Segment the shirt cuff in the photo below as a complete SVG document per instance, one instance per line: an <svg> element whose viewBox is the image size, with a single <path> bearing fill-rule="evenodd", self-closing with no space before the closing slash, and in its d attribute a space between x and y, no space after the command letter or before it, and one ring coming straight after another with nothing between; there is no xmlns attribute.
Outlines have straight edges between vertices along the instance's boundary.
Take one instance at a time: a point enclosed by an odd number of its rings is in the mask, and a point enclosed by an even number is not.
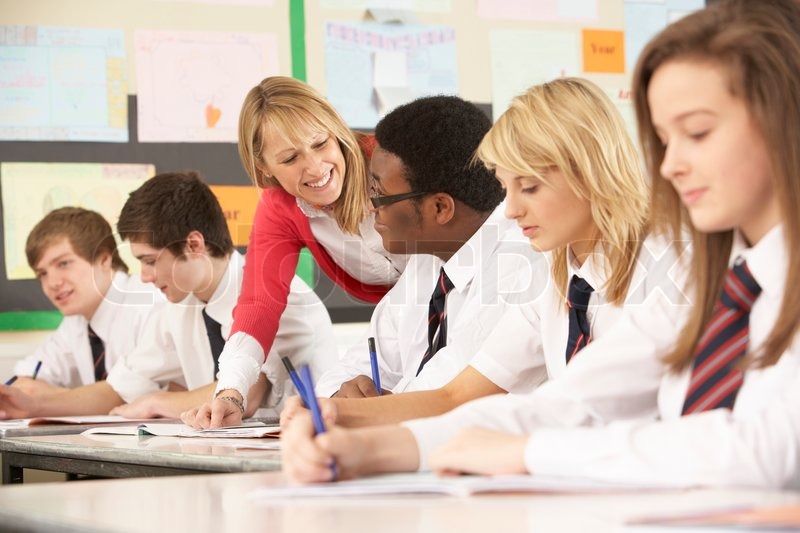
<svg viewBox="0 0 800 533"><path fill-rule="evenodd" d="M132 402L141 396L161 390L161 388L157 382L146 378L128 368L124 363L124 359L116 363L107 377L106 381L111 388L127 403Z"/></svg>
<svg viewBox="0 0 800 533"><path fill-rule="evenodd" d="M263 349L255 338L243 332L237 332L228 339L219 359L219 371L217 377L218 382L214 394L215 398L220 391L232 389L240 393L246 407L249 389L256 383L265 359Z"/></svg>

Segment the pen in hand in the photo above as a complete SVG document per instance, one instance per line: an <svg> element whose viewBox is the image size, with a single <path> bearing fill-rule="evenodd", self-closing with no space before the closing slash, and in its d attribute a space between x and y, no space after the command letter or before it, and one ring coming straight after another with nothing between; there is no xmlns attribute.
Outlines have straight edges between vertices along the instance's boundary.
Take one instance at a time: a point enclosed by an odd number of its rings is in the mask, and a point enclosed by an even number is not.
<svg viewBox="0 0 800 533"><path fill-rule="evenodd" d="M314 389L310 370L307 364L301 367L300 374L303 384L307 392L306 402L310 410L315 430L315 436L326 431L321 411ZM332 474L332 480L336 480L337 476L337 470L335 462L332 462L330 466Z"/></svg>
<svg viewBox="0 0 800 533"><path fill-rule="evenodd" d="M306 398L305 387L291 361L288 357L284 356L285 357L281 357L282 362L288 373L290 378L294 385L301 399L306 406L308 406L308 402Z"/></svg>
<svg viewBox="0 0 800 533"><path fill-rule="evenodd" d="M368 347L369 351L373 382L375 386L378 396L382 395L382 391L376 350L374 337L368 337Z"/></svg>
<svg viewBox="0 0 800 533"><path fill-rule="evenodd" d="M5 382L5 385L8 386L12 385L18 378L16 375L14 375Z"/></svg>
<svg viewBox="0 0 800 533"><path fill-rule="evenodd" d="M40 370L42 365L42 360L38 361L36 365L32 375L32 379L36 379Z"/></svg>

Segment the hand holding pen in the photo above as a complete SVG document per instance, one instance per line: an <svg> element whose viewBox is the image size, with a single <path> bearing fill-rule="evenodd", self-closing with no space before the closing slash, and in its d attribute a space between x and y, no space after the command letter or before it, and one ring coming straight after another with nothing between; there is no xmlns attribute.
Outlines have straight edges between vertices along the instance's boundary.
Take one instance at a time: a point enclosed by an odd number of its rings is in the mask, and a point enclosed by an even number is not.
<svg viewBox="0 0 800 533"><path fill-rule="evenodd" d="M38 361L32 374L32 378L34 381L37 377L42 365L42 360ZM5 385L9 386L16 382L18 378L18 376L14 375L5 382Z"/></svg>
<svg viewBox="0 0 800 533"><path fill-rule="evenodd" d="M325 432L326 430L324 423L320 407L315 394L311 373L308 365L304 365L300 371L300 378L307 394L305 401L310 410L316 436ZM332 462L330 466L332 475L332 480L336 480L337 476L336 462Z"/></svg>

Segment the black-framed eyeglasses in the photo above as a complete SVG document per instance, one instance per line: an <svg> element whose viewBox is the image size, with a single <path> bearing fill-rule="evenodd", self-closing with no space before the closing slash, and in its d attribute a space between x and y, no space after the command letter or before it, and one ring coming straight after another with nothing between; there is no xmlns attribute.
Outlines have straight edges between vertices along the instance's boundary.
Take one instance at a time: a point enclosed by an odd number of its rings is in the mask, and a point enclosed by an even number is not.
<svg viewBox="0 0 800 533"><path fill-rule="evenodd" d="M408 199L420 197L429 194L428 192L409 192L393 195L388 195L384 196L378 195L374 195L370 197L370 201L375 209L383 207Z"/></svg>

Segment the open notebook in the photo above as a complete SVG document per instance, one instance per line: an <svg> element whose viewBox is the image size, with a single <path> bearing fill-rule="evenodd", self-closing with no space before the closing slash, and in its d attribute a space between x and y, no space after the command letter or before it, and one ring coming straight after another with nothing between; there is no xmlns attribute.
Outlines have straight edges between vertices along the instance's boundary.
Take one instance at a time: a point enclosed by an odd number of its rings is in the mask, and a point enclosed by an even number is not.
<svg viewBox="0 0 800 533"><path fill-rule="evenodd" d="M429 473L397 474L377 476L354 480L299 486L279 486L258 488L250 494L253 499L266 501L278 498L350 496L360 495L434 494L454 496L465 496L482 493L582 493L637 492L644 490L682 489L688 487L666 486L644 486L640 484L610 483L585 479L530 475L486 476L456 476L442 477Z"/></svg>
<svg viewBox="0 0 800 533"><path fill-rule="evenodd" d="M99 427L89 429L83 432L84 435L100 434L154 436L193 437L243 438L279 437L280 427L276 425L269 425L259 422L253 422L239 426L200 430L196 430L184 424L178 423L147 423L136 425Z"/></svg>
<svg viewBox="0 0 800 533"><path fill-rule="evenodd" d="M75 425L119 424L152 421L152 419L133 419L112 415L90 415L88 416L72 416L50 417L42 417L19 419L4 420L0 421L0 429L5 428L21 428L40 425L52 425L56 424Z"/></svg>

